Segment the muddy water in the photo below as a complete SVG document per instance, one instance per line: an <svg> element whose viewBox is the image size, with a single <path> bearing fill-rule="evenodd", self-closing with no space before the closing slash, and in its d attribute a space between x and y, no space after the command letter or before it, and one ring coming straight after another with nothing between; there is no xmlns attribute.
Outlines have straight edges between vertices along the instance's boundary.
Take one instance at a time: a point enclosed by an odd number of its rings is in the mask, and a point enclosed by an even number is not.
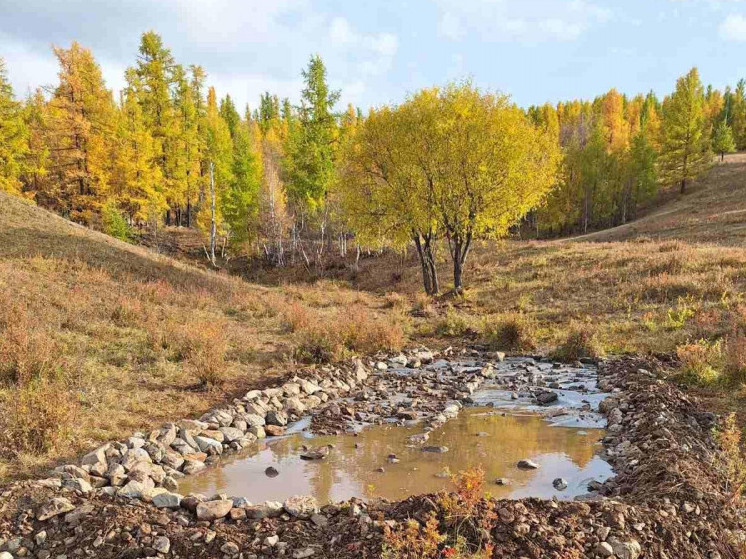
<svg viewBox="0 0 746 559"><path fill-rule="evenodd" d="M485 491L496 497L553 497L567 499L587 492L586 486L591 479L602 480L612 476L610 465L596 455L603 430L591 428L581 429L550 425L541 417L531 414L506 415L491 408L467 408L431 435L427 445L446 446L449 450L443 454L423 452L420 447L407 447L407 436L421 432L421 427L388 425L367 427L356 436L316 437L300 432L265 443L252 453L226 457L221 466L181 481L180 493L198 492L209 495L219 492L234 496L243 496L253 502L278 501L295 494L312 494L322 503L343 500L353 497L400 499L410 495L450 489L451 484L445 473L456 472L475 466L483 466L489 481L506 477L511 484L503 487L489 482ZM303 445L313 448L328 444L334 445L327 458L320 461L305 461L300 458ZM517 469L516 462L529 457L540 465L539 470L525 471ZM561 492L553 488L552 481L559 476L568 481L568 488ZM267 477L264 470L271 466L280 472L276 477ZM400 462L391 464L387 460L388 454L396 454ZM383 466L384 472L375 471Z"/></svg>

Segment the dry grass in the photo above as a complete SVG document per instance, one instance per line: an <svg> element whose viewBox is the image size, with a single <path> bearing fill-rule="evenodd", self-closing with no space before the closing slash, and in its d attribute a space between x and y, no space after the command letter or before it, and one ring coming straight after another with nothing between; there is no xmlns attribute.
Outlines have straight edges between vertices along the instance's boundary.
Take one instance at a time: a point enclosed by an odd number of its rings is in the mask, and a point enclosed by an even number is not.
<svg viewBox="0 0 746 559"><path fill-rule="evenodd" d="M537 326L534 320L522 313L513 312L499 317L485 317L481 335L493 349L514 352L529 352L536 349L536 334Z"/></svg>
<svg viewBox="0 0 746 559"><path fill-rule="evenodd" d="M0 478L33 475L59 461L67 460L101 442L128 436L134 431L151 429L164 421L197 416L218 403L281 374L309 329L328 322L330 332L342 316L346 319L344 348L369 352L403 345L403 328L384 319L394 311L383 309L378 298L329 282L306 286L268 289L223 275L200 270L77 226L51 214L0 194L0 419ZM369 319L354 323L360 315Z"/></svg>

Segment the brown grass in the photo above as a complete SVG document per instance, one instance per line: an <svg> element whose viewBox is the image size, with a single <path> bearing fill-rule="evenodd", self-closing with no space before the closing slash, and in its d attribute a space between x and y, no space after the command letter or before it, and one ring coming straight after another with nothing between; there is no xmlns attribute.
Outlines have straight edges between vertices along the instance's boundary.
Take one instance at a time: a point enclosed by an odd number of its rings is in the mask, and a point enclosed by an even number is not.
<svg viewBox="0 0 746 559"><path fill-rule="evenodd" d="M514 352L529 352L536 349L536 334L537 326L534 320L522 313L511 312L499 317L485 317L481 335L493 349Z"/></svg>
<svg viewBox="0 0 746 559"><path fill-rule="evenodd" d="M344 349L364 352L403 345L403 329L384 319L394 311L383 309L377 298L328 281L306 286L267 289L224 275L198 269L69 223L60 218L0 193L0 422L1 433L0 478L37 475L41 470L108 440L119 439L174 419L197 416L222 401L271 380L284 370L312 320L334 326L344 317ZM288 328L289 309L293 309L292 328ZM359 315L370 320L354 323ZM218 384L220 390L204 390Z"/></svg>

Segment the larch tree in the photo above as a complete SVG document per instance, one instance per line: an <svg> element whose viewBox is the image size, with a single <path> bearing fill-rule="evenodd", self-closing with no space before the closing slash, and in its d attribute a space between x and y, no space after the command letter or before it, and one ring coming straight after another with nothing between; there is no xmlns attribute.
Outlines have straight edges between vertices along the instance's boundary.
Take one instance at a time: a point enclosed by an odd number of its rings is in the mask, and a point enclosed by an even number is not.
<svg viewBox="0 0 746 559"><path fill-rule="evenodd" d="M50 148L50 171L57 179L59 196L55 203L56 209L85 225L93 222L107 194L112 156L111 144L114 128L114 105L111 93L106 87L100 68L90 51L74 42L69 49L53 48L60 66L59 83L54 89L48 107L47 135Z"/></svg>
<svg viewBox="0 0 746 559"><path fill-rule="evenodd" d="M7 75L4 60L0 57L0 191L20 195L22 184L20 178L23 168L23 162L28 150L27 138L28 134L28 129L24 121L21 104L15 99L13 91Z"/></svg>
<svg viewBox="0 0 746 559"><path fill-rule="evenodd" d="M732 153L736 151L736 147L731 128L723 118L715 128L712 142L715 153L719 154L722 162L726 153Z"/></svg>
<svg viewBox="0 0 746 559"><path fill-rule="evenodd" d="M678 79L675 92L663 102L663 143L660 161L662 179L669 184L678 184L682 195L686 190L686 185L708 167L712 158L710 148L710 135L706 127L704 90L697 69L693 68L689 73Z"/></svg>

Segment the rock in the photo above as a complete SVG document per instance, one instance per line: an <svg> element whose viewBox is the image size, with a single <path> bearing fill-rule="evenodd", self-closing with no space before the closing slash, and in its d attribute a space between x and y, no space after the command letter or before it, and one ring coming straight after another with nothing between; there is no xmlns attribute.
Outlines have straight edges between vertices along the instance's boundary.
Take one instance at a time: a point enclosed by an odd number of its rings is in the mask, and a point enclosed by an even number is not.
<svg viewBox="0 0 746 559"><path fill-rule="evenodd" d="M244 520L247 516L246 510L242 508L232 507L229 513L230 520Z"/></svg>
<svg viewBox="0 0 746 559"><path fill-rule="evenodd" d="M609 538L608 543L612 549L615 556L619 559L636 559L641 555L642 551L640 544L636 540L622 541L615 538Z"/></svg>
<svg viewBox="0 0 746 559"><path fill-rule="evenodd" d="M444 446L426 446L422 448L423 453L424 452L435 453L445 453L449 451L448 447Z"/></svg>
<svg viewBox="0 0 746 559"><path fill-rule="evenodd" d="M246 507L247 515L250 518L257 520L265 518L270 518L280 516L283 511L283 504L278 502L268 501L262 504Z"/></svg>
<svg viewBox="0 0 746 559"><path fill-rule="evenodd" d="M602 557L609 557L614 555L614 551L610 544L606 542L599 542L595 548L595 553Z"/></svg>
<svg viewBox="0 0 746 559"><path fill-rule="evenodd" d="M121 464L127 472L135 466L139 462L153 462L147 451L142 448L134 448L127 451L122 459Z"/></svg>
<svg viewBox="0 0 746 559"><path fill-rule="evenodd" d="M283 503L284 510L293 517L304 519L308 519L314 514L318 512L318 505L316 499L311 496L292 496Z"/></svg>
<svg viewBox="0 0 746 559"><path fill-rule="evenodd" d="M201 494L191 493L182 498L181 507L193 512L196 511L197 505L207 500L205 496Z"/></svg>
<svg viewBox="0 0 746 559"><path fill-rule="evenodd" d="M552 483L554 488L560 491L564 491L568 486L567 481L562 478L555 478Z"/></svg>
<svg viewBox="0 0 746 559"><path fill-rule="evenodd" d="M538 464L533 461L529 459L525 459L518 461L517 466L517 467L521 469L534 470L540 468L539 464Z"/></svg>
<svg viewBox="0 0 746 559"><path fill-rule="evenodd" d="M233 542L227 542L221 546L220 551L228 555L237 555L240 550L239 546Z"/></svg>
<svg viewBox="0 0 746 559"><path fill-rule="evenodd" d="M74 510L75 506L67 499L63 497L55 497L41 506L36 515L37 519L41 521L47 520L55 516Z"/></svg>
<svg viewBox="0 0 746 559"><path fill-rule="evenodd" d="M285 406L288 412L294 413L299 416L303 414L306 410L306 406L301 402L299 398L295 397L289 397L285 402Z"/></svg>
<svg viewBox="0 0 746 559"><path fill-rule="evenodd" d="M544 392L540 392L536 397L537 402L541 405L547 405L554 402L558 401L558 396L556 392L550 391L546 391Z"/></svg>
<svg viewBox="0 0 746 559"><path fill-rule="evenodd" d="M260 426L250 426L248 432L252 435L258 439L262 439L266 437L266 433L264 427Z"/></svg>
<svg viewBox="0 0 746 559"><path fill-rule="evenodd" d="M224 441L228 443L241 439L244 435L244 432L239 429L232 427L221 427L220 431L224 436Z"/></svg>
<svg viewBox="0 0 746 559"><path fill-rule="evenodd" d="M179 494L166 491L157 495L153 497L152 504L158 508L170 508L175 509L180 507L182 499L182 496Z"/></svg>
<svg viewBox="0 0 746 559"><path fill-rule="evenodd" d="M0 559L14 559L12 554L8 553L10 552L2 551L4 552L0 552Z"/></svg>
<svg viewBox="0 0 746 559"><path fill-rule="evenodd" d="M328 518L322 514L313 514L311 517L311 521L318 527L322 528L328 525Z"/></svg>
<svg viewBox="0 0 746 559"><path fill-rule="evenodd" d="M279 535L275 534L271 536L267 536L264 540L264 545L269 546L267 547L272 547L276 546L279 541Z"/></svg>
<svg viewBox="0 0 746 559"><path fill-rule="evenodd" d="M196 515L199 520L212 521L227 516L233 506L232 500L214 500L199 503L196 507Z"/></svg>
<svg viewBox="0 0 746 559"><path fill-rule="evenodd" d="M169 538L163 536L155 538L153 543L153 547L158 553L167 554L169 553L171 544Z"/></svg>
<svg viewBox="0 0 746 559"><path fill-rule="evenodd" d="M507 486L510 485L510 480L506 478L498 478L493 482L497 485L503 486Z"/></svg>
<svg viewBox="0 0 746 559"><path fill-rule="evenodd" d="M222 454L223 449L222 444L218 441L212 438L204 436L197 436L194 438L200 450L201 451L207 453L208 455L213 454Z"/></svg>
<svg viewBox="0 0 746 559"><path fill-rule="evenodd" d="M265 469L265 475L268 477L273 478L278 476L279 475L279 471L275 468L271 466Z"/></svg>
<svg viewBox="0 0 746 559"><path fill-rule="evenodd" d="M182 470L184 474L188 475L192 475L206 469L206 465L202 461L196 460L186 459L183 466Z"/></svg>
<svg viewBox="0 0 746 559"><path fill-rule="evenodd" d="M142 497L144 492L155 487L154 483L150 478L146 478L142 481L136 481L134 480L130 481L124 486L117 491L117 495L121 497L134 499L138 499Z"/></svg>
<svg viewBox="0 0 746 559"><path fill-rule="evenodd" d="M413 444L421 444L425 442L429 439L429 433L425 433L415 434L408 437L407 441Z"/></svg>
<svg viewBox="0 0 746 559"><path fill-rule="evenodd" d="M315 548L307 547L303 549L298 551L293 554L293 559L305 559L310 557L315 554Z"/></svg>
<svg viewBox="0 0 746 559"><path fill-rule="evenodd" d="M299 455L301 459L310 461L313 460L320 460L325 459L329 453L329 449L326 445L312 450L307 451Z"/></svg>
<svg viewBox="0 0 746 559"><path fill-rule="evenodd" d="M264 428L266 434L270 436L281 436L285 434L285 427L274 425L266 425Z"/></svg>
<svg viewBox="0 0 746 559"><path fill-rule="evenodd" d="M288 421L287 414L283 411L279 411L271 410L267 412L266 419L266 424L276 426L283 427L287 425Z"/></svg>
<svg viewBox="0 0 746 559"><path fill-rule="evenodd" d="M106 444L91 452L85 455L81 460L81 464L83 465L106 464L107 461L106 456L106 451L110 448L111 444Z"/></svg>
<svg viewBox="0 0 746 559"><path fill-rule="evenodd" d="M89 515L94 512L95 508L93 505L84 505L78 507L74 510L65 515L65 522L68 524L73 524L77 525L83 518Z"/></svg>

